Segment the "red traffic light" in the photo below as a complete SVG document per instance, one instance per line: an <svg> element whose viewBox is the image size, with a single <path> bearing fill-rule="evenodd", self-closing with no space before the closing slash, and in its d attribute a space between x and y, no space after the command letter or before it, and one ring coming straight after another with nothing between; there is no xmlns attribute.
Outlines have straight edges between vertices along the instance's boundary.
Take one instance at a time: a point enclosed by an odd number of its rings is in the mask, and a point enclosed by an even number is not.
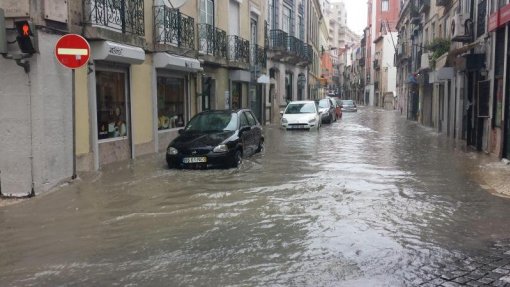
<svg viewBox="0 0 510 287"><path fill-rule="evenodd" d="M19 21L15 21L15 24L17 32L17 39L18 45L20 49L23 53L27 53L32 54L36 52L36 40L34 36L33 26L31 22L26 20Z"/></svg>
<svg viewBox="0 0 510 287"><path fill-rule="evenodd" d="M18 36L25 37L29 37L33 35L31 22L24 20L20 21L16 21L15 23L18 34Z"/></svg>

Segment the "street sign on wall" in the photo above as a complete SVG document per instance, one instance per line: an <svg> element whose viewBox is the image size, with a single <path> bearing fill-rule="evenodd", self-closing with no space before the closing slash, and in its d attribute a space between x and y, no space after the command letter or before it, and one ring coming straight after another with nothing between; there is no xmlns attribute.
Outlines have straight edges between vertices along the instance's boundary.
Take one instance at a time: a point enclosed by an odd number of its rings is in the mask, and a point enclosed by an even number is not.
<svg viewBox="0 0 510 287"><path fill-rule="evenodd" d="M71 69L76 69L81 67L87 63L90 57L90 46L86 39L79 35L75 34L68 34L61 37L57 42L55 49L55 55L58 61L64 66Z"/></svg>

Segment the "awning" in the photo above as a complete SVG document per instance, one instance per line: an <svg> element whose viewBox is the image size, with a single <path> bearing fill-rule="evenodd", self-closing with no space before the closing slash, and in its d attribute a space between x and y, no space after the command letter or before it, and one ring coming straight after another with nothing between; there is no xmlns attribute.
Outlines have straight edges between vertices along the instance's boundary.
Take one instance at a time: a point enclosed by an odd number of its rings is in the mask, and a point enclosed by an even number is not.
<svg viewBox="0 0 510 287"><path fill-rule="evenodd" d="M145 60L145 51L141 48L117 43L109 41L97 41L89 43L91 47L92 53L92 60L100 60L123 63L132 64L142 64Z"/></svg>
<svg viewBox="0 0 510 287"><path fill-rule="evenodd" d="M270 82L270 78L266 75L265 74L261 75L257 80L257 83L264 84L269 84Z"/></svg>
<svg viewBox="0 0 510 287"><path fill-rule="evenodd" d="M190 72L197 72L203 70L198 60L193 58L178 56L169 54L167 53L161 52L159 53L155 53L153 59L155 68L176 70Z"/></svg>
<svg viewBox="0 0 510 287"><path fill-rule="evenodd" d="M252 81L251 80L251 74L249 71L239 70L233 70L235 71L230 71L229 77L231 81L248 82Z"/></svg>

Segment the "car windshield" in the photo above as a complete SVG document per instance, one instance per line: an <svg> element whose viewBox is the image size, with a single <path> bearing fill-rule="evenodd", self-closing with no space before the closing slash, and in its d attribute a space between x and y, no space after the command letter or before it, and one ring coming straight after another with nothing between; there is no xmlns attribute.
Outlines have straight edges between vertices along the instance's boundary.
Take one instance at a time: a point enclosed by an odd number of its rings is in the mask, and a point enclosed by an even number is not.
<svg viewBox="0 0 510 287"><path fill-rule="evenodd" d="M211 113L205 113L199 114L191 119L187 126L186 125L185 131L192 132L214 132L229 131L233 131L237 130L238 122L238 117L236 113L224 112L215 112Z"/></svg>
<svg viewBox="0 0 510 287"><path fill-rule="evenodd" d="M324 108L329 108L330 106L330 104L329 99L323 99L319 101L319 107Z"/></svg>
<svg viewBox="0 0 510 287"><path fill-rule="evenodd" d="M312 113L316 113L315 106L315 104L313 103L293 103L289 104L285 112L285 114L293 114Z"/></svg>
<svg viewBox="0 0 510 287"><path fill-rule="evenodd" d="M352 100L344 100L343 103L344 106L354 106L354 104Z"/></svg>

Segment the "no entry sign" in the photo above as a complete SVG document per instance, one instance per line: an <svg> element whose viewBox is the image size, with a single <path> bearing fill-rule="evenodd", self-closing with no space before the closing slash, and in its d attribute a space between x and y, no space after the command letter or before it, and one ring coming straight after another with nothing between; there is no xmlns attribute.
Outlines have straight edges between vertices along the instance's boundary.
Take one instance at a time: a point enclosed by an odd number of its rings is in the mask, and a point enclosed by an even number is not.
<svg viewBox="0 0 510 287"><path fill-rule="evenodd" d="M87 63L90 57L90 46L86 39L79 35L75 34L68 34L61 37L57 42L55 49L55 55L59 62L64 66L71 69L76 69L81 67Z"/></svg>

